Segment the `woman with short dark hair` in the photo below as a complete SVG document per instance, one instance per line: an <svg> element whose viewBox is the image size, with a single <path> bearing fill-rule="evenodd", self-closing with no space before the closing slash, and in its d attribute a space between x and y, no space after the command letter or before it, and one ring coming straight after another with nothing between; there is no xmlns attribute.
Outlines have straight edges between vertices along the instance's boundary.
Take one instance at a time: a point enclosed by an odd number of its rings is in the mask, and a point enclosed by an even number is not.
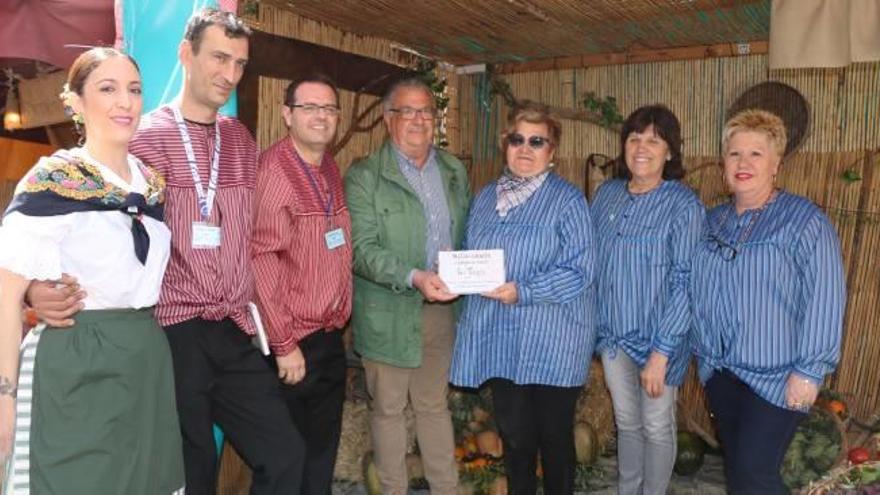
<svg viewBox="0 0 880 495"><path fill-rule="evenodd" d="M618 491L621 495L640 494L665 494L671 475L676 451L675 401L678 388L683 381L690 355L686 336L690 323L687 289L692 254L697 242L704 215L703 207L694 193L679 180L684 176L681 152L680 125L675 115L665 106L652 105L638 108L625 121L620 138L620 149L615 178L604 183L598 190L592 204L592 214L597 227L598 351L602 358L606 382L612 397L618 436Z"/></svg>

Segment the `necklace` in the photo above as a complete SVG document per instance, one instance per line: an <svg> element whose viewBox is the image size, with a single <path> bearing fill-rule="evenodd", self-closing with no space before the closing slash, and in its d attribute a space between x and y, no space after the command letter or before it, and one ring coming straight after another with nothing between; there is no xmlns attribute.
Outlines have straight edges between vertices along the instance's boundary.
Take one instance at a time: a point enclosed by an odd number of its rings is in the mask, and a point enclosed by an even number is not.
<svg viewBox="0 0 880 495"><path fill-rule="evenodd" d="M766 209L776 198L780 190L775 188L761 206L755 209L745 229L743 229L734 245L734 249L739 249L740 246L747 241L760 216ZM723 228L731 212L736 210L735 204L731 204L731 208L724 215L719 223L719 231Z"/></svg>

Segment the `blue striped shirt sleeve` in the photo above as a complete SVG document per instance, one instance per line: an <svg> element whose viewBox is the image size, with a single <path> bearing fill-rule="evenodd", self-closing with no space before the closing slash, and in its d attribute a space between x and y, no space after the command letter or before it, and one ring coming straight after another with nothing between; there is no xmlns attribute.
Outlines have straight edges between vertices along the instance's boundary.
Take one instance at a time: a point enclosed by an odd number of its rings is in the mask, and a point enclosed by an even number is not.
<svg viewBox="0 0 880 495"><path fill-rule="evenodd" d="M554 303L565 303L582 294L584 289L594 280L594 266L592 224L585 198L579 196L570 201L561 214L562 221L559 226L559 237L561 241L561 248L558 258L550 270L536 274L527 280L517 281L518 303L524 305Z"/></svg>
<svg viewBox="0 0 880 495"><path fill-rule="evenodd" d="M797 344L798 356L794 366L796 372L817 382L821 382L824 376L834 369L839 359L844 302L846 298L842 259L838 238L831 224L822 216L816 214L807 225L798 247L799 263L803 268L802 302L804 306L804 325Z"/></svg>
<svg viewBox="0 0 880 495"><path fill-rule="evenodd" d="M702 205L695 201L688 204L687 209L679 214L672 226L669 236L671 266L667 276L667 284L668 298L656 329L653 333L652 349L668 357L672 357L681 345L691 326L691 317L689 297L689 280L694 250L700 238L705 215Z"/></svg>

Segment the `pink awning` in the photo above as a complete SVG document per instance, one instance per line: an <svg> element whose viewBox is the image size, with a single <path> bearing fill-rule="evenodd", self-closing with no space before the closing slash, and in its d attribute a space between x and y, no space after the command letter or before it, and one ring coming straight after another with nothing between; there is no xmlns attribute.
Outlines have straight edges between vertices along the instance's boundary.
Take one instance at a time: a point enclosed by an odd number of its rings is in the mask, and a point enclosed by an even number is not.
<svg viewBox="0 0 880 495"><path fill-rule="evenodd" d="M115 40L114 0L2 0L0 4L0 58L15 58L39 60L61 68L69 67L78 54L88 47L113 45Z"/></svg>

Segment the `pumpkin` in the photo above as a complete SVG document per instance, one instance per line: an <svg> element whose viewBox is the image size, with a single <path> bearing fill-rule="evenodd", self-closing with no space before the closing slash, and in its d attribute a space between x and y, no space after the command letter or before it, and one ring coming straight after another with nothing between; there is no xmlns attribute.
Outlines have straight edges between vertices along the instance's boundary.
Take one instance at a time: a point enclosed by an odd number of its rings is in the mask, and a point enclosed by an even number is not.
<svg viewBox="0 0 880 495"><path fill-rule="evenodd" d="M697 472L703 465L706 446L702 438L694 433L687 431L680 431L677 435L677 452L674 467L675 473L684 476L690 476Z"/></svg>
<svg viewBox="0 0 880 495"><path fill-rule="evenodd" d="M466 452L463 446L456 446L454 450L454 455L455 459L459 462L463 460L466 455Z"/></svg>
<svg viewBox="0 0 880 495"><path fill-rule="evenodd" d="M830 400L826 406L827 410L835 414L840 417L844 416L846 412L846 404L839 400Z"/></svg>
<svg viewBox="0 0 880 495"><path fill-rule="evenodd" d="M582 464L589 465L595 462L598 457L599 449L596 432L590 424L586 422L577 422L574 427L573 431L577 462Z"/></svg>
<svg viewBox="0 0 880 495"><path fill-rule="evenodd" d="M477 434L475 438L478 450L482 454L489 455L493 457L501 457L503 454L503 448L501 439L495 431L491 430L486 430Z"/></svg>
<svg viewBox="0 0 880 495"><path fill-rule="evenodd" d="M362 460L364 484L368 495L382 495L381 485L379 480L377 468L374 461L372 451L365 453Z"/></svg>
<svg viewBox="0 0 880 495"><path fill-rule="evenodd" d="M468 435L463 442L463 446L466 453L465 457L472 455L478 454L479 452L475 437L472 435Z"/></svg>

